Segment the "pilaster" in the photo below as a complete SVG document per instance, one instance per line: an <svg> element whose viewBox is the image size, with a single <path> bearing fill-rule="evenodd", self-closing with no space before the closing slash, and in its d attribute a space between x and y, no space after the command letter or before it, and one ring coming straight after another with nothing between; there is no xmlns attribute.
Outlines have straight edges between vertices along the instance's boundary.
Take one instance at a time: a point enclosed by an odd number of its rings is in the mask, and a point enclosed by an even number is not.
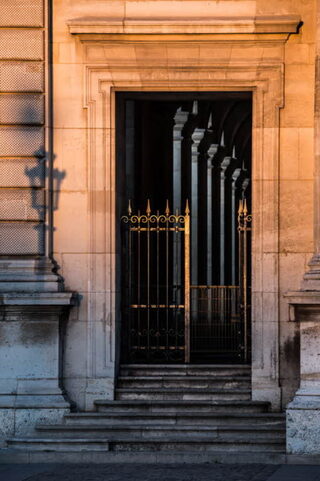
<svg viewBox="0 0 320 481"><path fill-rule="evenodd" d="M60 383L62 369L64 328L69 308L73 304L72 293L63 291L62 279L55 273L56 267L49 255L52 250L52 211L58 208L57 196L64 173L52 167L53 160L51 132L51 100L49 26L49 2L45 0L35 0L31 2L0 2L0 53L1 67L0 90L0 315L0 438L30 432L38 421L58 422L69 408Z"/></svg>
<svg viewBox="0 0 320 481"><path fill-rule="evenodd" d="M320 372L319 361L320 351L319 347L320 333L320 205L319 201L320 187L320 76L319 66L320 46L320 0L317 1L316 59L315 86L314 135L314 254L309 263L309 268L303 278L300 291L290 292L285 296L289 302L290 321L300 322L300 386L293 399L287 406L287 452L298 454L320 454L319 438L320 434Z"/></svg>

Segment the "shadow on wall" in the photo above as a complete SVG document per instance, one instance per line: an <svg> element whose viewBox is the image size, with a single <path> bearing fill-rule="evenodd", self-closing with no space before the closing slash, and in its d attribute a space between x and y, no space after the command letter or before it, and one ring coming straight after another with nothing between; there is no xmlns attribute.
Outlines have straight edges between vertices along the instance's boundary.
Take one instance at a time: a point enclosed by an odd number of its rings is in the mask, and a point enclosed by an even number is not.
<svg viewBox="0 0 320 481"><path fill-rule="evenodd" d="M55 229L53 225L53 212L59 209L59 197L62 183L66 176L66 171L55 168L52 165L56 156L51 154L40 147L34 154L34 159L32 165L26 166L24 172L28 179L30 188L31 202L30 208L33 212L33 216L38 222L32 227L37 233L37 244L39 247L39 255L44 254L45 232L48 231L49 235L49 250L52 251L52 235Z"/></svg>

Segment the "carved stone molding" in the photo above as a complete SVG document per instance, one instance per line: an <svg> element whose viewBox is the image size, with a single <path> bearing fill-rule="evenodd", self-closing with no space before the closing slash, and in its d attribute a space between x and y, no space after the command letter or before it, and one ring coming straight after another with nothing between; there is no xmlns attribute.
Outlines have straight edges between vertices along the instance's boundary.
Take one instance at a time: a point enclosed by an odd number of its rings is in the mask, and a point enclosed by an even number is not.
<svg viewBox="0 0 320 481"><path fill-rule="evenodd" d="M284 34L297 33L301 20L299 16L295 15L284 15L282 16L265 16L205 17L193 18L195 17L181 18L164 17L158 18L114 18L86 17L74 19L68 21L69 32L72 34L133 34L137 35L144 34L247 34Z"/></svg>
<svg viewBox="0 0 320 481"><path fill-rule="evenodd" d="M113 383L115 368L116 336L119 328L117 320L115 272L116 255L115 230L116 220L115 197L116 191L115 168L116 162L115 139L115 95L117 91L216 91L223 90L238 91L245 90L253 92L253 215L255 219L253 229L253 282L252 287L253 321L253 399L271 401L275 409L279 408L280 396L278 377L278 318L279 314L278 243L278 201L279 110L283 105L283 65L281 61L273 63L267 61L258 65L253 61L239 64L219 62L213 65L208 59L195 69L192 59L186 57L183 66L179 65L179 57L169 65L161 59L148 55L150 44L145 41L144 50L146 54L141 62L132 53L132 45L129 41L122 47L129 52L121 58L114 54L113 60L106 59L104 64L91 62L85 65L85 107L88 112L88 157L90 201L90 222L89 227L92 253L105 251L105 263L97 265L93 254L90 267L92 292L89 296L88 319L89 340L88 347L88 378L92 379L93 390L88 395L88 407L98 392L113 398ZM86 58L91 59L92 49L98 49L109 43L102 42L84 42L84 49L91 49ZM101 312L103 305L105 310L105 327L89 320L96 318L96 311ZM100 297L94 292L97 280L104 278ZM106 48L107 55L113 50ZM105 199L102 209L101 198ZM99 199L100 209L96 208Z"/></svg>

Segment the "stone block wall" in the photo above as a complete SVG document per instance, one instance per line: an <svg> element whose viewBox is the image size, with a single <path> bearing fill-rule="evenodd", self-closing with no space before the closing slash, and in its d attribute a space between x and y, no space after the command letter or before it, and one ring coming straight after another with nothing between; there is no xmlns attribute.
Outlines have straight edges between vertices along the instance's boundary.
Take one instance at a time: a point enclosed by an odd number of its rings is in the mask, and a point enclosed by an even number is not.
<svg viewBox="0 0 320 481"><path fill-rule="evenodd" d="M45 174L46 168L45 161L47 146L45 127L47 86L46 71L46 61L47 37L45 0L0 0L0 178L0 255L5 256L17 255L21 256L40 255L45 254Z"/></svg>
<svg viewBox="0 0 320 481"><path fill-rule="evenodd" d="M276 113L264 114L264 143L258 148L254 145L256 158L268 148L272 150L262 174L258 159L255 174L260 189L256 188L256 205L265 204L256 216L255 235L259 229L261 212L275 229L260 229L264 255L256 261L254 282L257 287L254 321L253 387L254 398L272 401L275 409L284 408L292 398L299 384L299 334L296 326L289 322L288 303L283 294L289 290L298 288L313 252L313 151L314 53L316 21L315 0L237 0L212 1L208 2L179 0L108 0L104 1L56 0L53 6L54 148L57 168L65 172L59 200L59 210L55 213L54 254L60 266L67 288L76 289L81 295L81 304L72 312L66 339L65 384L72 399L83 409L90 409L91 398L113 396L114 363L117 357L115 337L119 323L116 310L116 294L114 290L115 265L114 228L114 162L114 106L107 85L111 84L113 89L143 89L153 82L159 89L176 90L180 78L181 90L202 88L202 66L226 70L225 81L217 87L228 86L233 74L228 69L243 69L241 80L251 82L254 69L277 67L281 73L281 86L283 101ZM232 39L218 36L201 44L189 34L165 44L159 34L153 45L147 44L142 34L121 40L121 35L79 35L69 30L70 21L115 18L124 19L139 18L145 27L157 19L263 16L271 18L282 15L298 16L303 22L302 27L283 41L276 37L235 35ZM95 93L92 77L99 77L99 86ZM182 68L191 63L195 68L185 73ZM254 134L260 139L259 124L255 124ZM275 135L275 117L279 124Z"/></svg>

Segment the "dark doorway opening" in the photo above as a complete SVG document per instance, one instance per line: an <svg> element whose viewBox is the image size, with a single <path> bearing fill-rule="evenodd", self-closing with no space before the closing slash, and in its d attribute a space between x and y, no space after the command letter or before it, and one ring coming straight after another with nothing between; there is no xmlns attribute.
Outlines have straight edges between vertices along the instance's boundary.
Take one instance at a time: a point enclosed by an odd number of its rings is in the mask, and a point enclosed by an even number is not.
<svg viewBox="0 0 320 481"><path fill-rule="evenodd" d="M116 97L117 204L118 228L118 271L119 310L121 314L121 362L187 362L247 362L250 358L250 297L251 259L250 242L252 111L251 92L117 92ZM190 209L190 282L188 306L190 314L188 357L186 351L187 336L185 325L186 304L185 277L185 238L178 217L173 225L169 224L169 215L184 215L187 203ZM160 217L167 214L168 218L161 225ZM124 224L120 222L121 216L129 217ZM133 226L133 215L140 219ZM155 216L153 225L148 217Z"/></svg>

